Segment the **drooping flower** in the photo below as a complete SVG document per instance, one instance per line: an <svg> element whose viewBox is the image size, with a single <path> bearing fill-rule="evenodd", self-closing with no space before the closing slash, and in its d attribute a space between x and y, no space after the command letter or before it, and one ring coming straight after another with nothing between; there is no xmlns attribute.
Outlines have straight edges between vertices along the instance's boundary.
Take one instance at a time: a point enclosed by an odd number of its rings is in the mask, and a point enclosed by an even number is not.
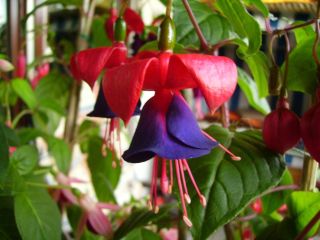
<svg viewBox="0 0 320 240"><path fill-rule="evenodd" d="M103 213L102 209L108 209L112 211L117 211L120 207L114 204L102 203L98 202L98 203L94 202L88 195L82 195L79 199L79 206L83 209L83 213L79 222L76 234L76 239L80 239L81 236L86 225L89 231L94 233L108 238L108 239L112 237L113 231L111 223L107 216Z"/></svg>
<svg viewBox="0 0 320 240"><path fill-rule="evenodd" d="M301 121L301 133L304 144L306 148L311 155L316 161L320 163L320 143L319 139L320 133L320 124L319 126L320 118L320 102L316 104L306 112L304 114ZM320 99L320 96L317 98Z"/></svg>
<svg viewBox="0 0 320 240"><path fill-rule="evenodd" d="M130 146L128 150L124 152L123 159L128 162L135 163L142 162L154 158L153 163L152 178L149 205L156 212L158 211L157 190L158 169L161 165L161 190L165 193L170 193L173 185L174 167L175 169L183 211L183 218L186 224L191 228L192 222L189 220L185 202L190 203L190 198L185 179L185 171L186 171L199 197L200 202L204 207L206 204L206 200L199 189L189 167L186 159L193 158L208 154L212 148L220 145L217 141L205 134L198 126L192 112L185 101L179 93L166 90L156 91L158 92L144 105L138 125ZM169 164L170 174L168 179L167 170L167 164Z"/></svg>
<svg viewBox="0 0 320 240"><path fill-rule="evenodd" d="M194 88L196 89L193 89L193 93L194 105L195 112L197 119L202 119L204 118L204 114L202 108L202 101L203 97L200 90L198 88Z"/></svg>
<svg viewBox="0 0 320 240"><path fill-rule="evenodd" d="M127 30L126 35L128 36L130 32L142 33L142 32L144 28L144 24L140 16L140 15L130 8L127 7L124 12L123 14L123 18L127 26ZM111 8L110 11L110 16L106 19L105 26L105 30L109 39L113 41L114 41L114 26L118 16L117 10L115 8Z"/></svg>
<svg viewBox="0 0 320 240"><path fill-rule="evenodd" d="M58 202L63 205L73 204L77 204L78 203L77 198L72 192L70 189L67 188L65 189L54 190L56 191L53 193L53 198ZM58 184L63 186L70 187L72 182L82 182L82 181L78 179L74 179L69 177L65 175L61 172L58 172L55 177Z"/></svg>
<svg viewBox="0 0 320 240"><path fill-rule="evenodd" d="M287 99L283 98L278 101L277 109L267 115L264 121L263 130L263 138L266 145L269 149L278 153L282 154L297 144L300 138L300 120L296 114L289 110L289 105Z"/></svg>
<svg viewBox="0 0 320 240"><path fill-rule="evenodd" d="M50 66L49 63L46 63L39 65L36 70L36 74L34 78L31 81L31 85L33 88L33 89L38 85L39 81L47 75L48 75L50 70Z"/></svg>
<svg viewBox="0 0 320 240"><path fill-rule="evenodd" d="M19 78L25 78L26 72L26 66L27 62L25 53L22 51L21 51L18 56L17 59L15 71L15 76Z"/></svg>
<svg viewBox="0 0 320 240"><path fill-rule="evenodd" d="M124 43L120 38L119 41L115 42L112 47L106 47L94 48L81 51L73 55L71 59L70 68L73 75L78 81L83 80L88 83L92 89L102 71L123 64L127 58L127 49ZM119 119L116 114L113 113L105 99L105 95L100 87L99 93L93 111L89 113L89 116L94 117L100 117L110 119L107 123L105 133L104 142L102 146L102 153L106 155L105 147L109 148L114 155L115 151L115 142L118 141L120 154L121 155L120 125ZM140 110L139 103L135 109L135 113L139 114ZM116 162L112 156L113 162L113 166L116 167ZM120 166L122 162L120 158Z"/></svg>

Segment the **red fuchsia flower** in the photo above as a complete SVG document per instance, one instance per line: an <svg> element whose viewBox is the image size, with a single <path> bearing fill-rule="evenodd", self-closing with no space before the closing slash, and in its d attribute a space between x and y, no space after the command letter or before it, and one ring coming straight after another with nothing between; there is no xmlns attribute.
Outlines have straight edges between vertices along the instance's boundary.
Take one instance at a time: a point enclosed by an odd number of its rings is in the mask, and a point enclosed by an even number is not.
<svg viewBox="0 0 320 240"><path fill-rule="evenodd" d="M287 99L283 98L278 101L276 110L272 111L271 113L267 115L264 121L263 130L263 138L266 145L269 149L275 152L283 154L288 150L293 147L297 144L300 138L300 120L296 114L289 110L289 105Z"/></svg>
<svg viewBox="0 0 320 240"><path fill-rule="evenodd" d="M78 81L83 80L92 88L102 71L123 64L127 59L127 49L123 41L119 37L123 38L123 36L118 34L116 38L120 41L114 42L113 47L106 47L94 48L81 51L73 55L71 59L70 68L73 75ZM110 119L107 123L102 151L104 155L106 154L105 147L109 148L115 154L115 143L117 139L119 143L119 150L121 155L120 125L119 119L110 109L106 101L101 88L100 88L97 100L93 111L88 115L92 117L102 117ZM140 105L138 104L133 114L139 114L140 110ZM113 167L117 165L113 154ZM120 158L120 164L122 164L122 160ZM119 30L126 30L122 28ZM118 21L121 23L121 19ZM118 26L122 27L121 24Z"/></svg>
<svg viewBox="0 0 320 240"><path fill-rule="evenodd" d="M185 101L179 93L166 90L161 91L157 91L155 95L144 105L138 125L130 146L128 150L124 152L123 159L128 162L133 163L142 162L154 158L153 163L152 178L149 205L155 212L158 212L157 191L158 167L161 166L161 189L164 194L170 193L173 185L174 167L175 169L183 212L183 219L188 226L192 226L191 220L189 220L185 202L190 203L191 200L188 191L185 178L185 172L187 172L202 205L206 206L206 200L200 191L189 167L186 159L193 158L208 154L213 148L220 144L202 131L198 126L192 112ZM170 174L168 179L167 170L167 162L169 165Z"/></svg>
<svg viewBox="0 0 320 240"><path fill-rule="evenodd" d="M144 24L140 16L140 15L130 8L126 8L123 14L123 18L127 26L126 36L127 35L128 36L131 32L142 33L142 32L144 28ZM117 10L115 8L111 8L110 11L110 15L108 19L106 20L105 25L105 30L109 39L113 41L114 41L114 26L118 16Z"/></svg>
<svg viewBox="0 0 320 240"><path fill-rule="evenodd" d="M73 193L71 190L66 188L67 189L62 189L56 190L53 194L53 199L63 205L76 204L78 203L77 198ZM77 179L71 178L67 176L60 172L59 171L56 175L56 180L58 184L63 186L70 187L72 182L82 182L82 181Z"/></svg>
<svg viewBox="0 0 320 240"><path fill-rule="evenodd" d="M103 89L108 103L112 111L120 117L126 123L128 122L140 97L142 90L152 90L169 89L176 91L188 88L199 88L205 99L211 111L215 111L221 104L229 99L235 89L237 82L237 67L231 59L224 57L199 54L172 54L175 36L174 26L171 18L166 17L160 27L159 48L162 51L146 52L141 52L131 61L126 64L113 68L106 72L103 82Z"/></svg>
<svg viewBox="0 0 320 240"><path fill-rule="evenodd" d="M32 86L34 90L38 84L42 78L43 78L47 75L49 74L50 68L50 67L49 63L45 63L40 65L39 65L36 70L36 74L34 78L31 81L31 86Z"/></svg>
<svg viewBox="0 0 320 240"><path fill-rule="evenodd" d="M114 204L102 203L98 202L98 203L94 202L88 195L82 195L79 199L79 206L83 209L83 213L79 222L76 235L77 239L81 239L80 238L83 232L85 225L92 232L99 235L103 236L109 239L113 236L113 231L111 223L107 216L103 213L103 209L107 209L112 211L116 211L120 209L120 207Z"/></svg>
<svg viewBox="0 0 320 240"><path fill-rule="evenodd" d="M113 68L106 72L103 82L103 89L108 103L113 112L114 112L127 123L131 116L140 97L142 90L148 90L171 89L175 91L190 88L194 88L198 87L203 95L211 111L215 111L221 104L229 99L235 89L237 81L237 73L236 66L231 59L219 56L213 56L198 54L174 54L171 52L168 51L164 52L141 52L133 61L121 66Z"/></svg>
<svg viewBox="0 0 320 240"><path fill-rule="evenodd" d="M301 121L301 133L304 144L306 148L310 154L316 161L320 163L320 143L319 139L320 133L320 102L319 100L317 104L316 104L306 112L304 114ZM318 88L318 101L320 98L320 91Z"/></svg>
<svg viewBox="0 0 320 240"><path fill-rule="evenodd" d="M20 52L17 59L15 71L15 76L19 78L24 78L26 74L26 66L27 62L26 61L26 57L24 52Z"/></svg>

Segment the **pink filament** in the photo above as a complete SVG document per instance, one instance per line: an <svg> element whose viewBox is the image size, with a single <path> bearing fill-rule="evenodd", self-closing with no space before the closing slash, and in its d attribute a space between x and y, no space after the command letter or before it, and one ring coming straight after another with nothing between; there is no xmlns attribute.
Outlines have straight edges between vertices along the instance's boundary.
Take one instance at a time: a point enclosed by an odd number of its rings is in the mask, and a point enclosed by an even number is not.
<svg viewBox="0 0 320 240"><path fill-rule="evenodd" d="M235 155L225 147L222 144L218 143L218 146L228 154L230 155L232 160L238 161L241 160L241 157ZM201 132L211 140L215 142L217 142L217 140L215 139L207 133L204 131Z"/></svg>
<svg viewBox="0 0 320 240"><path fill-rule="evenodd" d="M190 197L188 193L188 189L186 183L184 173L182 160L175 160L178 161L181 174L181 178L184 189L184 195L186 200L189 205L191 201L190 198Z"/></svg>
<svg viewBox="0 0 320 240"><path fill-rule="evenodd" d="M166 160L164 159L162 159L162 163L161 176L161 189L163 193L163 194L167 194L168 192L169 185L169 181L167 175L166 164Z"/></svg>

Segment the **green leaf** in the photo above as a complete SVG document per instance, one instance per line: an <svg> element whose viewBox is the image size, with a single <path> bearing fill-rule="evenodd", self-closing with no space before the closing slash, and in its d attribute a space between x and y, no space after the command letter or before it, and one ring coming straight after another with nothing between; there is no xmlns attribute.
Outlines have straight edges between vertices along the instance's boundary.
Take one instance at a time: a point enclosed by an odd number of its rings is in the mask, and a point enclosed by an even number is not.
<svg viewBox="0 0 320 240"><path fill-rule="evenodd" d="M160 236L153 232L149 230L142 228L138 228L140 229L136 229L130 233L125 237L124 236L123 240L161 240L162 238Z"/></svg>
<svg viewBox="0 0 320 240"><path fill-rule="evenodd" d="M39 160L39 155L36 147L31 145L23 145L25 146L18 147L12 155L11 158L11 164L13 164L18 171L20 175L25 175L31 172L36 166Z"/></svg>
<svg viewBox="0 0 320 240"><path fill-rule="evenodd" d="M278 209L281 205L285 204L288 197L292 191L293 190L284 190L286 191L273 192L275 193L268 194L262 197L263 210L263 214L268 215ZM279 184L279 186L285 185L289 185L293 184L293 180L291 175L289 171L287 170L286 170Z"/></svg>
<svg viewBox="0 0 320 240"><path fill-rule="evenodd" d="M152 50L157 51L158 49L158 43L155 39L155 41L148 42L142 46L139 50L139 52L144 51ZM185 48L184 50L184 46L178 43L176 43L173 50L175 54L176 53L186 53Z"/></svg>
<svg viewBox="0 0 320 240"><path fill-rule="evenodd" d="M9 147L10 146L16 146L20 145L20 140L16 133L13 129L6 126L7 125L2 125L8 142Z"/></svg>
<svg viewBox="0 0 320 240"><path fill-rule="evenodd" d="M97 48L95 47L100 47L111 46L112 44L112 43L107 36L106 33L104 25L106 18L104 15L103 17L95 18L92 23L92 47Z"/></svg>
<svg viewBox="0 0 320 240"><path fill-rule="evenodd" d="M312 50L314 41L314 37L310 37L305 39L293 49L289 56L288 85L288 89L292 91L298 91L310 94L311 95L315 94L315 90L317 89L317 74L316 65L314 60L312 56ZM318 55L320 58L319 49L318 49ZM284 65L281 67L284 68Z"/></svg>
<svg viewBox="0 0 320 240"><path fill-rule="evenodd" d="M24 17L23 22L25 24L27 19L36 12L36 10L42 7L55 4L61 4L65 6L70 5L76 6L80 7L82 4L82 0L48 0L46 1L45 1L40 4L36 5L32 11L31 11Z"/></svg>
<svg viewBox="0 0 320 240"><path fill-rule="evenodd" d="M317 213L320 211L320 192L307 192L297 191L292 193L288 200L288 207L290 218L294 219L295 226L298 234L300 233ZM320 226L320 221L318 221L309 232L306 237L309 237L315 235Z"/></svg>
<svg viewBox="0 0 320 240"><path fill-rule="evenodd" d="M270 107L266 98L260 98L258 95L257 85L256 84L253 80L246 72L239 68L238 69L238 83L241 89L244 93L250 105L255 109L263 114L267 114L271 111Z"/></svg>
<svg viewBox="0 0 320 240"><path fill-rule="evenodd" d="M100 130L99 125L95 122L88 120L84 120L81 124L79 128L77 129L76 138L75 138L80 145L80 148L83 153L87 153L88 151L88 147L91 137L96 137L100 136Z"/></svg>
<svg viewBox="0 0 320 240"><path fill-rule="evenodd" d="M15 78L17 79L13 79L11 82L13 89L16 93L26 104L30 109L34 109L37 105L37 100L35 95L29 83L25 79Z"/></svg>
<svg viewBox="0 0 320 240"><path fill-rule="evenodd" d="M268 60L266 56L262 51L258 51L257 53L249 56L244 56L243 59L247 64L254 79L256 83L258 91L258 94L260 98L266 97L268 94L268 89L269 69L269 65Z"/></svg>
<svg viewBox="0 0 320 240"><path fill-rule="evenodd" d="M243 3L239 0L217 0L216 4L218 8L221 12L228 20L233 27L234 31L238 34L242 41L246 43L247 47L243 52L247 55L255 54L259 49L261 45L261 32L260 27L256 20L247 12L246 8Z"/></svg>
<svg viewBox="0 0 320 240"><path fill-rule="evenodd" d="M43 108L43 109L52 111L62 116L66 115L65 114L65 109L55 100L50 98L48 99L42 99L39 104L39 107Z"/></svg>
<svg viewBox="0 0 320 240"><path fill-rule="evenodd" d="M7 170L9 166L9 150L8 141L5 132L5 128L3 124L1 122L0 124L0 143L1 141L0 148L0 187L5 177Z"/></svg>
<svg viewBox="0 0 320 240"><path fill-rule="evenodd" d="M117 185L120 177L121 169L119 165L119 161L115 153L108 150L106 157L102 156L101 150L102 148L102 139L98 137L94 137L90 139L89 145L88 158L88 163L94 188L98 199L101 201L109 202L110 201L117 202L113 194L113 191ZM114 161L117 163L117 167L115 168L112 167L112 161Z"/></svg>
<svg viewBox="0 0 320 240"><path fill-rule="evenodd" d="M4 105L8 106L9 105L11 106L15 104L17 100L17 95L13 89L11 83L7 81L1 81L0 84L0 100L3 104Z"/></svg>
<svg viewBox="0 0 320 240"><path fill-rule="evenodd" d="M211 153L203 157L195 159L189 159L189 163L193 174L202 192L207 200L207 207L203 208L193 187L189 187L191 199L192 199L189 209L190 218L193 224L191 231L194 239L206 239L219 227L230 221L242 211L251 201L271 187L278 184L282 176L285 169L285 165L282 156L269 152L265 146L261 136L261 132L255 131L246 131L233 133L220 127L213 125L206 131L215 138L222 144L231 150L235 154L241 157L242 161L232 161L226 153L218 148L214 149ZM191 186L189 179L188 186Z"/></svg>
<svg viewBox="0 0 320 240"><path fill-rule="evenodd" d="M55 240L61 240L61 217L57 206L49 195L46 190L38 188L29 188L27 191L16 194L14 201L15 217L19 231L21 235L24 240L46 239Z"/></svg>
<svg viewBox="0 0 320 240"><path fill-rule="evenodd" d="M313 29L312 25L308 25L304 27L297 28L293 30L295 37L297 45L298 45L308 38L316 36L315 35L315 31ZM298 25L304 23L304 21L297 21L293 23L292 26Z"/></svg>
<svg viewBox="0 0 320 240"><path fill-rule="evenodd" d="M0 239L5 240L12 240L21 239L20 235L17 228L14 216L14 213L13 198L10 196L6 197L0 197L0 203L1 201L0 208L0 217L1 215L0 222Z"/></svg>
<svg viewBox="0 0 320 240"><path fill-rule="evenodd" d="M165 220L165 221L169 221L170 219L170 211L174 209L177 206L171 205L165 205L163 206L162 206L157 214L147 209L137 209L133 211L130 215L120 226L115 232L114 235L114 240L117 240L122 238L126 236L132 231L135 229L139 228L144 227L150 224Z"/></svg>
<svg viewBox="0 0 320 240"><path fill-rule="evenodd" d="M213 12L207 5L199 1L191 0L189 3L193 11L197 21L205 37L210 44L214 44L222 40L228 39L231 35L232 27L225 18L218 14ZM193 26L185 9L181 1L174 1L174 20L176 27L176 38L177 42L183 45L188 46L199 46L199 40Z"/></svg>
<svg viewBox="0 0 320 240"><path fill-rule="evenodd" d="M48 145L48 150L50 154L54 157L56 163L59 170L65 173L67 173L69 170L71 162L71 152L67 143L62 139L57 138L50 136L46 136L45 139Z"/></svg>
<svg viewBox="0 0 320 240"><path fill-rule="evenodd" d="M256 240L271 240L269 239L276 240L291 240L295 239L296 235L296 233L293 227L291 227L295 225L291 218L290 220L289 218L285 218L284 220L278 223L274 223L269 226L257 236Z"/></svg>
<svg viewBox="0 0 320 240"><path fill-rule="evenodd" d="M267 7L263 2L264 1L258 0L243 0L245 4L249 6L253 6L257 8L263 15L264 17L268 17L269 13L269 11Z"/></svg>

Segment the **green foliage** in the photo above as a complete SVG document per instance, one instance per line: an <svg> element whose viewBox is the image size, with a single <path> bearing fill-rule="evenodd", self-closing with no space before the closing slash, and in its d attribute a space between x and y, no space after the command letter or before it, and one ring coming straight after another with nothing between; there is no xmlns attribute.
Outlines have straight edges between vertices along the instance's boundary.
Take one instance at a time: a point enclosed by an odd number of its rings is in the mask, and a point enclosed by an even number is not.
<svg viewBox="0 0 320 240"><path fill-rule="evenodd" d="M244 3L249 6L253 6L257 9L262 13L264 17L268 17L269 13L267 6L264 4L262 0L243 0Z"/></svg>
<svg viewBox="0 0 320 240"><path fill-rule="evenodd" d="M266 148L264 144L260 133L256 131L248 131L232 133L225 129L216 126L212 126L206 131L211 135L227 147L235 154L243 158L238 162L234 161L219 148L214 149L210 154L196 159L189 160L190 165L193 174L199 186L207 200L207 207L203 208L198 199L196 192L190 186L191 203L188 208L193 226L191 230L194 239L206 239L219 227L233 219L238 214L254 199L271 187L279 183L285 169L285 165L281 156L270 152ZM188 181L188 185L192 184Z"/></svg>
<svg viewBox="0 0 320 240"><path fill-rule="evenodd" d="M17 148L11 157L10 162L17 170L20 175L25 175L30 173L36 166L39 160L38 151L36 147L31 145L24 145L22 146Z"/></svg>
<svg viewBox="0 0 320 240"><path fill-rule="evenodd" d="M19 231L23 239L27 240L42 239L46 239L57 240L61 239L61 217L57 205L53 201L49 195L46 190L38 188L30 188L32 187L26 189L26 191L17 194L14 198L14 207L15 217Z"/></svg>
<svg viewBox="0 0 320 240"><path fill-rule="evenodd" d="M104 15L103 17L95 18L92 23L92 37L91 41L92 47L100 47L111 46L112 44L112 43L107 36L106 33L104 25L106 18Z"/></svg>
<svg viewBox="0 0 320 240"><path fill-rule="evenodd" d="M14 207L13 205L14 201L13 197L9 196L1 196L0 199L1 204L0 205L0 217L1 215L0 222L0 239L5 240L17 240L21 239L19 232L17 228L15 219L14 214Z"/></svg>
<svg viewBox="0 0 320 240"><path fill-rule="evenodd" d="M205 4L194 0L188 1L194 13L198 23L205 37L210 44L214 44L222 40L228 39L231 36L232 28L226 19L220 15L214 12ZM189 17L181 1L174 1L174 20L176 27L176 38L177 42L186 46L199 46L199 41L196 33L189 19Z"/></svg>
<svg viewBox="0 0 320 240"><path fill-rule="evenodd" d="M289 56L288 86L289 90L302 92L307 93L314 96L317 86L317 70L315 62L312 56L312 50L314 41L314 37L305 37L300 42L291 52ZM318 57L319 55L319 47L318 49ZM284 66L281 67L284 68Z"/></svg>
<svg viewBox="0 0 320 240"><path fill-rule="evenodd" d="M1 186L6 174L7 170L9 166L9 150L8 141L5 133L4 126L4 125L0 123L0 143L1 141L0 148L0 188L1 190Z"/></svg>
<svg viewBox="0 0 320 240"><path fill-rule="evenodd" d="M219 10L227 19L233 27L234 31L238 35L240 39L245 45L241 46L242 50L246 55L250 55L256 53L259 49L261 45L261 32L260 27L256 20L247 11L244 5L241 0L217 0L216 5Z"/></svg>
<svg viewBox="0 0 320 240"><path fill-rule="evenodd" d="M260 98L258 94L258 88L256 82L254 82L252 78L244 71L242 69L238 68L238 83L241 89L246 96L247 99L250 105L258 111L265 115L269 113L271 110L269 105L266 99L264 98Z"/></svg>
<svg viewBox="0 0 320 240"><path fill-rule="evenodd" d="M24 79L16 78L11 81L11 84L13 89L16 93L26 104L30 109L35 109L37 105L37 99L28 81Z"/></svg>
<svg viewBox="0 0 320 240"><path fill-rule="evenodd" d="M108 202L113 201L111 202L116 202L113 192L119 180L121 171L118 158L115 152L111 152L110 150L107 150L107 155L104 157L101 150L102 148L102 139L98 137L94 137L89 140L88 163L91 175L92 182L97 196L100 201ZM112 161L114 161L117 163L117 167L115 168L112 167Z"/></svg>
<svg viewBox="0 0 320 240"><path fill-rule="evenodd" d="M158 222L162 221L166 221L166 222L170 221L170 212L174 209L175 205L164 205L166 206L162 206L157 214L153 213L153 212L146 209L133 209L132 213L131 214L114 233L114 240L118 240L121 239L126 236L131 232L136 229L152 224L156 224Z"/></svg>
<svg viewBox="0 0 320 240"><path fill-rule="evenodd" d="M144 228L138 228L140 229L136 229L130 233L125 237L124 236L123 240L161 240L162 238L158 235L151 231Z"/></svg>

